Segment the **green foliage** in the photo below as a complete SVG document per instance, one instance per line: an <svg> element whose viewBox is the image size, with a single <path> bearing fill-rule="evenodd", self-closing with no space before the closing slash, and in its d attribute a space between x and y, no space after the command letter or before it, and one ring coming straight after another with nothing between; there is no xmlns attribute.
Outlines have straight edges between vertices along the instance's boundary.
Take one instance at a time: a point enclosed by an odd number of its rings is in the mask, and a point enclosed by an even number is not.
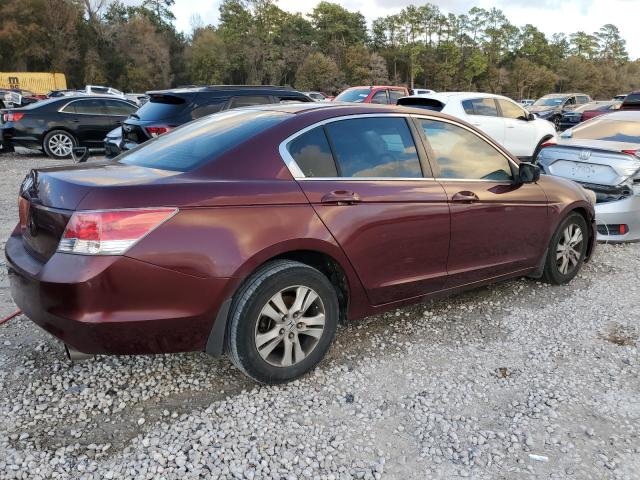
<svg viewBox="0 0 640 480"><path fill-rule="evenodd" d="M70 87L83 87L86 83L107 84L125 90L159 89L184 84L282 84L332 93L348 85L393 83L444 90L483 90L517 97L535 97L549 92L574 90L605 98L640 87L640 62L630 62L624 39L615 25L605 24L598 32L559 33L547 38L535 25L514 26L500 9L474 7L464 14L443 13L436 4L409 5L396 14L374 19L369 32L363 15L326 0L319 2L308 16L283 11L274 0L221 0L218 25L206 25L200 20L189 37L175 30L174 0L1 0L0 5L0 70L64 71Z"/></svg>

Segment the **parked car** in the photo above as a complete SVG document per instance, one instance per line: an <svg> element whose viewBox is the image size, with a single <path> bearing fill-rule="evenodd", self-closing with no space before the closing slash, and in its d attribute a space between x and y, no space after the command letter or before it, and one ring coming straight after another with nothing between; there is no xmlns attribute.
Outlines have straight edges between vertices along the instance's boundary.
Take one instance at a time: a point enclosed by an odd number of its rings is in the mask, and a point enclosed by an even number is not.
<svg viewBox="0 0 640 480"><path fill-rule="evenodd" d="M430 89L415 88L410 90L410 94L413 95L419 95L426 94L435 93L435 91Z"/></svg>
<svg viewBox="0 0 640 480"><path fill-rule="evenodd" d="M149 95L148 95L144 93L127 93L129 94L125 94L125 98L135 103L139 106L141 106L149 100Z"/></svg>
<svg viewBox="0 0 640 480"><path fill-rule="evenodd" d="M216 356L226 352L242 372L263 383L281 383L298 377L318 364L331 344L339 320L356 319L419 301L526 274L558 285L570 282L594 247L593 204L586 190L571 181L540 175L537 166L521 162L480 131L452 117L427 111L366 105L329 105L315 102L245 108L208 116L187 124L109 162L34 170L24 181L20 195L20 223L5 244L12 295L20 309L37 324L66 343L71 354L136 354L203 350Z"/></svg>
<svg viewBox="0 0 640 480"><path fill-rule="evenodd" d="M78 146L101 148L105 134L121 123L138 108L131 102L117 98L89 96L52 98L20 108L4 110L0 125L0 138L3 144L12 147L18 146L41 149L50 157L56 159L66 158L71 155L73 147Z"/></svg>
<svg viewBox="0 0 640 480"><path fill-rule="evenodd" d="M110 87L90 85L85 86L85 93L88 95L105 95L119 97L117 98L127 99L124 93L114 88Z"/></svg>
<svg viewBox="0 0 640 480"><path fill-rule="evenodd" d="M613 97L612 101L622 102L626 98L627 94L618 94Z"/></svg>
<svg viewBox="0 0 640 480"><path fill-rule="evenodd" d="M588 95L579 93L563 93L561 94L552 94L546 95L535 101L528 109L528 111L543 119L551 121L559 128L561 119L563 114L576 108L577 106L586 104L592 101Z"/></svg>
<svg viewBox="0 0 640 480"><path fill-rule="evenodd" d="M534 104L536 100L532 99L523 99L518 102L518 103L525 108L530 106Z"/></svg>
<svg viewBox="0 0 640 480"><path fill-rule="evenodd" d="M118 151L125 151L171 130L189 121L221 111L260 104L269 104L285 102L313 102L310 98L300 92L283 87L269 86L208 86L206 87L190 87L167 90L146 92L149 96L149 101L123 123L122 130L122 139L118 145ZM112 155L116 154L115 149L115 143L112 136L110 147L105 145L105 149Z"/></svg>
<svg viewBox="0 0 640 480"><path fill-rule="evenodd" d="M0 89L0 109L11 108L19 108L39 101L41 99L30 91L18 89Z"/></svg>
<svg viewBox="0 0 640 480"><path fill-rule="evenodd" d="M470 123L484 131L513 154L524 159L534 158L541 145L555 137L556 133L553 125L547 121L536 118L512 100L506 97L490 94L474 92L444 92L432 94L407 97L398 100L398 105L415 107L444 113L454 116Z"/></svg>
<svg viewBox="0 0 640 480"><path fill-rule="evenodd" d="M573 110L563 113L559 125L559 130L564 130L573 127L582 122L588 120L597 116L613 112L620 108L621 102L617 101L597 101L582 105L577 107Z"/></svg>
<svg viewBox="0 0 640 480"><path fill-rule="evenodd" d="M47 93L46 97L49 98L56 98L66 96L74 96L83 95L87 94L83 91L72 89L66 89L62 90L53 90Z"/></svg>
<svg viewBox="0 0 640 480"><path fill-rule="evenodd" d="M537 160L543 172L573 180L596 193L596 216L598 236L600 240L617 241L640 240L640 111L618 111L592 119L564 132L556 145L549 145L542 149Z"/></svg>
<svg viewBox="0 0 640 480"><path fill-rule="evenodd" d="M329 101L329 97L325 94L321 92L315 91L310 91L306 92L302 92L310 98L315 101L324 102Z"/></svg>
<svg viewBox="0 0 640 480"><path fill-rule="evenodd" d="M399 98L410 95L408 89L404 87L392 86L358 86L346 89L334 98L334 101L357 103L390 104L394 106Z"/></svg>
<svg viewBox="0 0 640 480"><path fill-rule="evenodd" d="M621 110L640 110L640 91L636 91L627 95L622 103L620 107Z"/></svg>

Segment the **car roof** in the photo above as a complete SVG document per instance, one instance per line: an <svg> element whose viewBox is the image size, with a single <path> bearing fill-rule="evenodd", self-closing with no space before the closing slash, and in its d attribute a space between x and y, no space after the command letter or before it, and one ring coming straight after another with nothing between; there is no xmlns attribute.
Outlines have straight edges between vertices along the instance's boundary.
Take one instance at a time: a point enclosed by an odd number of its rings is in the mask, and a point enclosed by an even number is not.
<svg viewBox="0 0 640 480"><path fill-rule="evenodd" d="M446 103L450 100L453 99L463 100L477 98L495 98L512 100L505 96L481 92L435 92L433 93L429 93L412 95L404 98L427 98L437 100Z"/></svg>
<svg viewBox="0 0 640 480"><path fill-rule="evenodd" d="M197 93L210 93L236 91L257 91L255 92L274 91L292 93L296 94L301 93L289 87L265 85L210 85L206 86L189 86L160 90L150 90L145 93L150 95L157 94L164 94Z"/></svg>

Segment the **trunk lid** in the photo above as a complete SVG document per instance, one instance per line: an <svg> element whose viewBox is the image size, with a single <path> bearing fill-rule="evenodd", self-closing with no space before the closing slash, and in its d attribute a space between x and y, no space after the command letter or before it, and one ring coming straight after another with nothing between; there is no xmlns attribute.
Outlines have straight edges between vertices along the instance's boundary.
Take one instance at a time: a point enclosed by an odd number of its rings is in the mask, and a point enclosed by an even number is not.
<svg viewBox="0 0 640 480"><path fill-rule="evenodd" d="M546 173L570 179L579 183L594 185L613 186L619 185L626 181L640 169L640 157L622 152L626 150L640 150L640 144L630 143L580 139L562 139L557 145L543 148L538 157L538 162L544 169Z"/></svg>
<svg viewBox="0 0 640 480"><path fill-rule="evenodd" d="M121 187L151 184L180 172L171 172L109 162L101 162L71 167L56 167L30 171L24 181L20 190L21 201L25 206L21 211L22 236L26 246L32 255L41 261L47 261L55 252L69 220L82 201L89 193Z"/></svg>

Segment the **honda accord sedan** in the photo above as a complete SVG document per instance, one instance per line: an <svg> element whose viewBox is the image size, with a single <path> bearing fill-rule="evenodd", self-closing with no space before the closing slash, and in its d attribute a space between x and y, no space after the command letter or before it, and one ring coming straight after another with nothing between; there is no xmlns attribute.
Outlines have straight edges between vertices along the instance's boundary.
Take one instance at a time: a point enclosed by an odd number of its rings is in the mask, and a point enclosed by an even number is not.
<svg viewBox="0 0 640 480"><path fill-rule="evenodd" d="M452 117L429 111L384 106L308 103L243 108L209 116L187 124L107 162L33 170L24 181L18 198L20 221L5 245L13 298L29 319L63 341L72 354L139 354L196 351L228 355L237 367L258 382L277 383L292 380L313 368L326 353L340 320L353 320L405 305L524 275L560 285L570 281L593 252L594 240L594 208L588 192L572 181L539 175L538 167L517 160L482 132Z"/></svg>

